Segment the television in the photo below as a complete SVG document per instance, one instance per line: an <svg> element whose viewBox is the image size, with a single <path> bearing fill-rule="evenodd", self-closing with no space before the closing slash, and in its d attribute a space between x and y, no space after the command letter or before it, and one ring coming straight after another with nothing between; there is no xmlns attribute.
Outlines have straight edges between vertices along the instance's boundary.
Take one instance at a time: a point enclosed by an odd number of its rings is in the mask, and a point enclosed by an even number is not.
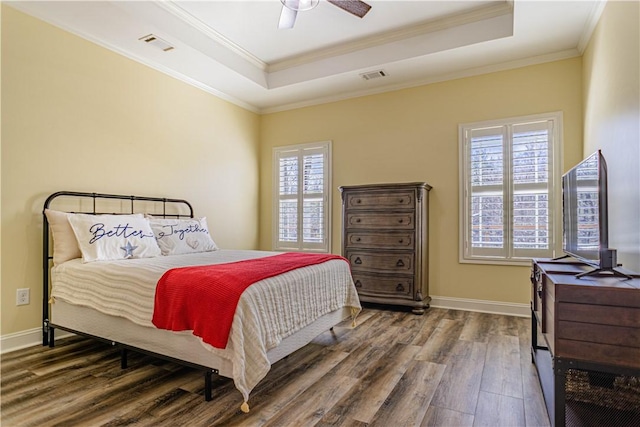
<svg viewBox="0 0 640 427"><path fill-rule="evenodd" d="M563 251L567 256L571 256L593 267L593 271L579 274L578 277L599 273L609 273L617 276L630 277L623 273L616 270L618 266L616 250L609 247L608 240L607 170L607 166L602 152L599 150L586 158L562 176L563 224Z"/></svg>

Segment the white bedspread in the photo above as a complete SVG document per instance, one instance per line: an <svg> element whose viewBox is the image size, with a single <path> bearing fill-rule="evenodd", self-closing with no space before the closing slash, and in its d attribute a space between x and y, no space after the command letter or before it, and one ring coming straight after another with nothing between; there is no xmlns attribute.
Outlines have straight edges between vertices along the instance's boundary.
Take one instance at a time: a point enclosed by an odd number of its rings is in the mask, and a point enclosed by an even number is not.
<svg viewBox="0 0 640 427"><path fill-rule="evenodd" d="M203 346L220 357L230 360L233 367L233 381L247 403L251 391L271 368L266 352L277 346L283 339L315 321L318 317L343 307L351 307L354 317L361 309L348 264L338 259L324 263L303 268L261 281L251 286L242 294L234 318L227 348L223 350L215 348L203 342ZM152 320L156 284L164 272L171 268L183 266L224 263L279 254L275 252L220 250L212 252L128 260L95 262L83 264L80 259L72 260L52 268L52 297L73 304L89 307L109 315L123 317L139 325L154 328Z"/></svg>

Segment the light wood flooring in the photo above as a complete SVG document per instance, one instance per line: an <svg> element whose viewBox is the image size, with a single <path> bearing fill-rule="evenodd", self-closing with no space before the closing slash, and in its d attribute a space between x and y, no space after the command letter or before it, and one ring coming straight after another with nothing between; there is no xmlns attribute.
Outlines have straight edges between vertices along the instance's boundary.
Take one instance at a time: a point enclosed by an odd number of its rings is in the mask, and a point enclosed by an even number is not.
<svg viewBox="0 0 640 427"><path fill-rule="evenodd" d="M206 403L203 396L203 374L199 371L131 352L127 369L121 370L118 350L98 341L75 336L56 341L55 349L38 346L2 355L0 421L3 426L250 426L548 426L549 422L535 369L530 360L530 319L481 313L431 308L422 317L407 311L365 307L354 330L348 321L319 336L311 343L273 366L269 374L253 391L250 399L251 411L247 415L238 410L243 398L228 378L214 377L214 400Z"/></svg>

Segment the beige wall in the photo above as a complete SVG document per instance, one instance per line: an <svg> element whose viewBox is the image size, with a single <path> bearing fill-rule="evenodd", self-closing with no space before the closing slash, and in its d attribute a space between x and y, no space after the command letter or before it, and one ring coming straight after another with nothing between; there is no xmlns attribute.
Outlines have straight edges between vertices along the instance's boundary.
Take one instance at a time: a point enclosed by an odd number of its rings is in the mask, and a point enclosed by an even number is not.
<svg viewBox="0 0 640 427"><path fill-rule="evenodd" d="M581 159L582 147L581 58L561 61L404 90L262 116L260 137L262 149L260 176L260 248L271 248L272 195L271 190L271 147L315 141L333 140L333 253L340 253L341 202L338 187L342 185L389 182L425 181L434 187L430 194L430 294L437 296L527 304L529 300L529 269L525 267L460 264L458 258L458 124L462 123L555 111L564 112L564 169Z"/></svg>
<svg viewBox="0 0 640 427"><path fill-rule="evenodd" d="M193 201L198 215L207 215L215 239L222 247L271 249L271 147L323 140L333 140L333 253L340 253L340 197L337 186L379 182L425 181L431 184L430 235L431 295L526 304L529 299L528 268L458 264L458 124L468 122L562 110L564 117L563 169L568 169L583 157L583 122L585 135L584 154L606 143L598 134L613 127L605 120L612 109L622 119L637 110L637 100L620 88L611 99L598 74L606 73L609 86L621 80L637 92L637 3L619 11L608 5L601 23L585 55L584 88L582 58L577 58L274 114L259 116L2 5L2 80L1 223L2 335L40 327L40 296L41 208L47 194L62 189L183 197ZM629 52L612 53L603 46L614 42L621 37L627 50L635 49L635 71L620 71L620 67L607 68L602 62L614 59L620 63ZM27 306L15 307L15 288L30 287L32 303ZM637 149L638 138L624 134L625 148ZM611 167L625 160L604 149ZM638 186L629 182L627 190L638 201ZM605 111L597 110L604 99L611 107ZM638 242L630 241L637 258ZM635 34L635 45L626 45ZM624 129L632 133L630 120Z"/></svg>
<svg viewBox="0 0 640 427"><path fill-rule="evenodd" d="M609 1L584 54L584 156L602 148L608 166L609 236L609 245L618 250L618 260L624 267L640 273L640 29L640 3L636 1Z"/></svg>
<svg viewBox="0 0 640 427"><path fill-rule="evenodd" d="M258 147L259 116L75 36L19 12L2 4L2 145L1 160L2 298L1 335L39 327L41 323L41 215L43 203L48 194L61 190L91 191L186 198L192 202L197 215L206 216L214 239L220 246L230 248L256 248L258 244ZM15 307L16 288L31 288L31 305Z"/></svg>

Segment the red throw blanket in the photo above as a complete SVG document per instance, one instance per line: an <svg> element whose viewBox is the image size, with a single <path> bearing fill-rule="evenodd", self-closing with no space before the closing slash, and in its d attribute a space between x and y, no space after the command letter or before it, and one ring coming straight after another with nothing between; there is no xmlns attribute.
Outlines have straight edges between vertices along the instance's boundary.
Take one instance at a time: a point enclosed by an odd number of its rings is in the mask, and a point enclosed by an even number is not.
<svg viewBox="0 0 640 427"><path fill-rule="evenodd" d="M223 264L174 268L165 272L158 282L155 297L155 304L152 322L157 328L177 331L192 330L194 335L201 337L203 341L217 348L226 348L231 326L238 302L243 291L253 283L299 268L322 263L331 260L344 258L336 255L328 254L286 253L278 255Z"/></svg>

